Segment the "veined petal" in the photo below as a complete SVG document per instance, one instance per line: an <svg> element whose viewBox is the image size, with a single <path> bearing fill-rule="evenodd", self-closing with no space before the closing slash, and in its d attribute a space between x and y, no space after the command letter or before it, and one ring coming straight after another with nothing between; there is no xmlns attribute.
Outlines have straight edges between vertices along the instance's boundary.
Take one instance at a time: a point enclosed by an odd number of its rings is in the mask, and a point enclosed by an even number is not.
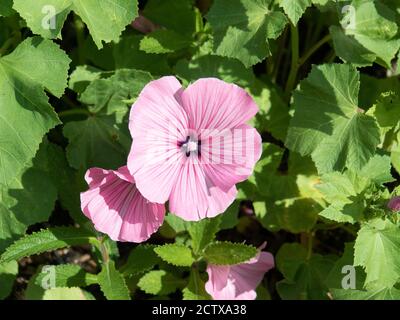
<svg viewBox="0 0 400 320"><path fill-rule="evenodd" d="M208 180L202 167L197 161L196 157L190 157L181 165L176 182L172 190L169 202L169 207L170 211L185 220L190 221L197 221L206 218L213 217L224 212L235 199L237 192L235 185L226 192L215 186Z"/></svg>
<svg viewBox="0 0 400 320"><path fill-rule="evenodd" d="M256 294L255 290L262 280L265 273L274 267L274 259L271 253L265 252L260 252L257 256L249 261L241 264L230 266L208 265L207 271L209 278L205 286L207 292L211 295L214 300L253 300L256 298Z"/></svg>
<svg viewBox="0 0 400 320"><path fill-rule="evenodd" d="M199 130L206 129L215 129L222 130L226 128L234 128L245 123L255 115L258 111L258 107L250 95L243 89L234 84L230 84L215 78L203 78L196 81L185 89L181 97L184 109L186 110L189 120L189 125L191 129Z"/></svg>
<svg viewBox="0 0 400 320"><path fill-rule="evenodd" d="M182 88L178 80L174 77L163 77L150 83L144 88L131 109L129 127L133 140L131 151L128 158L128 166L130 173L134 176L137 187L146 199L153 202L163 203L167 201L177 177L177 173L182 160L183 155L178 145L178 141L184 141L186 137L188 124L187 116L180 104L180 99Z"/></svg>
<svg viewBox="0 0 400 320"><path fill-rule="evenodd" d="M252 173L254 166L261 156L262 142L261 137L255 129L245 123L234 129L211 133L202 139L201 152L201 162L207 178L214 185L227 192L234 185L247 179Z"/></svg>
<svg viewBox="0 0 400 320"><path fill-rule="evenodd" d="M117 171L105 170L98 168L89 169L86 175L89 179L89 190L85 192L81 193L81 206L84 213L94 224L96 230L108 234L110 238L117 241L142 242L146 240L155 232L156 232L163 222L165 213L165 209L163 205L152 203L146 200L139 192L134 183L128 181L129 177L126 168L122 167Z"/></svg>

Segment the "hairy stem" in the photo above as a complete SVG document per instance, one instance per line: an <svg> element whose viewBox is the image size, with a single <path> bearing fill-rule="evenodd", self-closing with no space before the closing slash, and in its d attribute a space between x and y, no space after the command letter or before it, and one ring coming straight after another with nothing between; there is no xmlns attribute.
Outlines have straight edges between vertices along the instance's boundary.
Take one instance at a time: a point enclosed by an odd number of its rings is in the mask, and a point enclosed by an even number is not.
<svg viewBox="0 0 400 320"><path fill-rule="evenodd" d="M316 43L299 59L298 63L298 67L299 67L305 63L320 47L331 40L331 36L332 35L328 34Z"/></svg>
<svg viewBox="0 0 400 320"><path fill-rule="evenodd" d="M90 116L91 114L88 110L81 108L74 108L76 109L72 109L59 112L58 115L61 119L62 118L69 116L78 115L83 115Z"/></svg>
<svg viewBox="0 0 400 320"><path fill-rule="evenodd" d="M292 24L291 25L291 47L292 51L291 60L291 67L285 89L285 97L289 102L291 92L295 84L296 79L299 65L298 63L299 59L299 36L297 28Z"/></svg>

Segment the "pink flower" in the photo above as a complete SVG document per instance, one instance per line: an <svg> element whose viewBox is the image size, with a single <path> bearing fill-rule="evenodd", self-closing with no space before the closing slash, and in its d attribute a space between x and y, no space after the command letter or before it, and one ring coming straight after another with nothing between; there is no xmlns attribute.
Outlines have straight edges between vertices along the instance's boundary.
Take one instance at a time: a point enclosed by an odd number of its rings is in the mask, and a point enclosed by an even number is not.
<svg viewBox="0 0 400 320"><path fill-rule="evenodd" d="M127 165L136 182L137 187L144 197L153 202L162 204L169 200L169 210L185 220L194 221L207 217L213 217L225 211L235 198L237 193L236 184L248 178L261 154L261 138L255 129L245 123L258 112L258 107L247 92L234 84L229 84L214 78L199 79L184 90L176 77L168 76L151 82L146 85L131 109L129 126L133 142Z"/></svg>
<svg viewBox="0 0 400 320"><path fill-rule="evenodd" d="M274 267L274 259L271 253L265 252L259 252L257 256L245 263L229 266L215 265L209 264L207 267L207 271L209 279L205 285L206 290L214 300L254 300L256 296L255 288L261 283L265 273ZM260 248L261 249L265 248L265 244Z"/></svg>
<svg viewBox="0 0 400 320"><path fill-rule="evenodd" d="M115 171L96 168L92 168L87 171L85 178L89 186L89 190L85 192L81 193L81 204L82 210L87 217L92 220L96 229L101 232L108 234L110 238L116 241L142 242L146 240L155 232L156 232L163 222L165 213L165 207L159 204L151 203L144 198L137 189L133 180L126 166Z"/></svg>
<svg viewBox="0 0 400 320"><path fill-rule="evenodd" d="M397 212L400 211L400 196L396 196L394 197L390 200L388 204L388 208L392 210L393 211Z"/></svg>

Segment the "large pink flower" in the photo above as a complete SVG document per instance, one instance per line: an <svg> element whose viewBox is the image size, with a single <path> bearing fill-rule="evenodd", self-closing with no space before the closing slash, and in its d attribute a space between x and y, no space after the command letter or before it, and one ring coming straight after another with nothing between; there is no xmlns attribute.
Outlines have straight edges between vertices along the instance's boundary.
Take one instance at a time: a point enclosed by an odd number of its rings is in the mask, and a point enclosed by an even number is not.
<svg viewBox="0 0 400 320"><path fill-rule="evenodd" d="M205 285L206 290L214 300L253 300L256 298L256 294L255 290L262 280L265 273L274 267L274 259L271 253L265 252L259 252L257 256L246 263L230 266L222 266L209 264L207 267L207 272L209 276L209 279Z"/></svg>
<svg viewBox="0 0 400 320"><path fill-rule="evenodd" d="M133 141L128 160L128 167L136 182L137 188L149 201L162 204L169 200L169 210L185 220L195 221L207 217L213 217L225 211L235 198L237 192L235 184L248 178L261 154L261 138L255 129L245 123L258 112L258 107L247 92L234 84L229 84L214 78L199 79L184 90L176 77L168 76L151 82L143 89L131 110L129 126Z"/></svg>
<svg viewBox="0 0 400 320"><path fill-rule="evenodd" d="M85 192L81 193L81 204L82 210L87 217L92 220L96 229L101 232L108 234L110 238L116 241L142 242L148 239L163 223L165 212L165 206L150 202L142 196L136 187L133 178L125 166L116 171L97 168L93 168L88 170L85 176L86 181L89 185L89 190Z"/></svg>

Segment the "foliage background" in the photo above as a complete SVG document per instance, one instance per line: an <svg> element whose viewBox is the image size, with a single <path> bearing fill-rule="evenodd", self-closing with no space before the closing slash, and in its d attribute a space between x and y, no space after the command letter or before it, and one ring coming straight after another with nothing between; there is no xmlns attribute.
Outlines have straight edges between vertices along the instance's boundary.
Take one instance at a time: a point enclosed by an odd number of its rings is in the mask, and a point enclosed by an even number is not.
<svg viewBox="0 0 400 320"><path fill-rule="evenodd" d="M258 299L400 299L400 236L398 216L386 206L399 184L400 158L400 107L397 56L400 45L400 3L396 0L274 0L84 0L0 0L0 299L207 299L204 289L206 263L234 264L245 261L255 254L255 248L267 241L267 248L276 258L276 268L267 273L257 290ZM258 103L260 111L253 123L263 137L263 156L249 180L239 185L239 197L225 213L217 218L189 224L169 214L161 229L145 244L115 243L96 232L80 211L79 192L87 188L82 176L88 167L117 168L125 163L131 142L127 126L127 116L130 106L148 80L171 74L176 75L185 85L201 77L214 76L244 87ZM356 267L356 288L344 291L342 268L348 264ZM55 28L43 29L43 7L49 5L56 9ZM55 265L56 288L44 289L40 286L46 274L45 265ZM149 33L143 34L130 24L139 14L151 21Z"/></svg>

